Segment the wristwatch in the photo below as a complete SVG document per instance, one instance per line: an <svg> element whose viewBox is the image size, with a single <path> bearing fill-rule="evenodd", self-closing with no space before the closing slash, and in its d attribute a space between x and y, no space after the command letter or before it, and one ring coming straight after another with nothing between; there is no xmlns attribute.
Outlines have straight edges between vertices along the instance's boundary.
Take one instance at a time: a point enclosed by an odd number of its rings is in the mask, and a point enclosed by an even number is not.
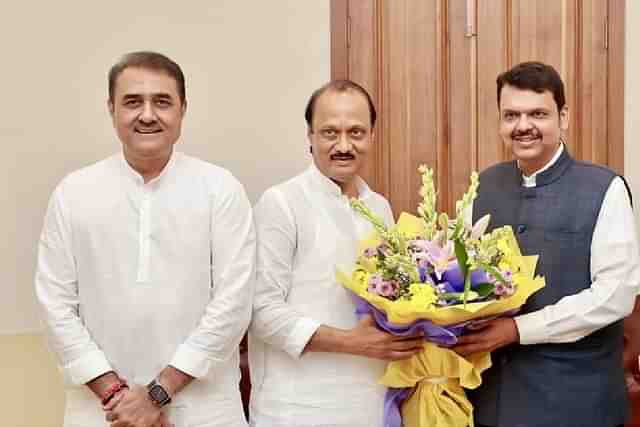
<svg viewBox="0 0 640 427"><path fill-rule="evenodd" d="M154 379L147 386L148 394L153 403L158 407L162 407L166 405L171 402L171 398L169 394L164 387L160 384L158 380Z"/></svg>

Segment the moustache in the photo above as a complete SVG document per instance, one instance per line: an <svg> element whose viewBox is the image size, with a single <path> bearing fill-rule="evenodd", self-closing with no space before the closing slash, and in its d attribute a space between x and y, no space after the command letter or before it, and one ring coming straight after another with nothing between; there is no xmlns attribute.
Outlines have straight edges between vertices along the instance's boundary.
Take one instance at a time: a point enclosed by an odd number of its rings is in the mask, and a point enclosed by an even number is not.
<svg viewBox="0 0 640 427"><path fill-rule="evenodd" d="M540 132L536 131L532 131L522 132L515 131L511 133L511 137L514 138L528 137L535 138L540 138Z"/></svg>

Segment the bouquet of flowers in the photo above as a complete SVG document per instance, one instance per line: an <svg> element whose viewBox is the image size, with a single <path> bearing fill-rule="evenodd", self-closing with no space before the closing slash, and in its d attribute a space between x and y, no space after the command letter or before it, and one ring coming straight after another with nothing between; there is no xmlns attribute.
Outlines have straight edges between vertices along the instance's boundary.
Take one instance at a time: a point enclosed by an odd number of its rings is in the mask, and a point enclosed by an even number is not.
<svg viewBox="0 0 640 427"><path fill-rule="evenodd" d="M337 281L353 292L357 315L371 314L380 328L397 335L412 335L421 330L426 340L423 351L407 360L390 362L380 382L389 388L385 400L385 427L416 426L459 427L473 426L473 409L464 392L464 388L472 389L481 385L481 373L491 366L490 354L482 353L463 357L449 349L470 323L513 314L522 306L530 295L545 285L544 278L534 276L538 256L523 256L510 226L506 226L485 234L490 219L487 215L472 226L465 216L470 210L479 183L477 174L472 174L470 188L456 204L456 218L450 219L447 214L436 212L436 196L431 169L421 165L422 185L420 193L423 199L418 208L418 216L402 213L396 225L389 228L359 200L352 200L352 207L370 221L375 231L371 237L361 242L356 264L350 275L338 271Z"/></svg>

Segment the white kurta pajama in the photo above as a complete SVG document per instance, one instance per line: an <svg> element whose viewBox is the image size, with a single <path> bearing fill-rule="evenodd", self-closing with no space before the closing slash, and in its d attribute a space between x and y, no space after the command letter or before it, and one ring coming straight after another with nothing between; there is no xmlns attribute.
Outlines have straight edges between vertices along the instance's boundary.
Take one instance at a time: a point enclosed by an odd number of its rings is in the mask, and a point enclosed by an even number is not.
<svg viewBox="0 0 640 427"><path fill-rule="evenodd" d="M385 388L376 382L384 372L385 362L352 355L320 352L301 354L306 344L321 324L348 330L357 324L353 303L349 294L335 279L336 267L348 272L355 259L359 241L372 231L371 225L350 207L348 198L342 194L338 186L323 175L312 165L308 170L291 180L266 191L254 209L258 237L257 278L249 347L252 382L251 425L259 427L285 427L328 426L373 427L382 425ZM387 201L359 181L360 199L390 225L393 221L392 212Z"/></svg>
<svg viewBox="0 0 640 427"><path fill-rule="evenodd" d="M65 427L94 427L107 425L99 399L83 384L112 369L130 383L147 384L168 364L196 377L165 409L176 427L245 426L239 392L238 345L249 322L254 282L255 235L250 205L241 185L227 170L175 152L160 176L145 184L141 176L130 167L122 155L116 155L67 176L52 194L39 245L38 265L35 282L38 299L43 306L50 336L50 345L57 355L66 378Z"/></svg>

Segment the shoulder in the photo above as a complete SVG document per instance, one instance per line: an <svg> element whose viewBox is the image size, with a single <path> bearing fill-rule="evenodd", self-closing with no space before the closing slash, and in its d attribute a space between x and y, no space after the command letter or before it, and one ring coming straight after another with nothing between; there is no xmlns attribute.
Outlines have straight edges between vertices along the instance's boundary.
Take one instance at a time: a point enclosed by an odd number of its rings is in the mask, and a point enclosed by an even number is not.
<svg viewBox="0 0 640 427"><path fill-rule="evenodd" d="M570 171L575 174L579 174L582 182L588 182L588 183L601 181L608 185L617 175L617 173L610 169L604 166L591 163L590 162L574 160Z"/></svg>
<svg viewBox="0 0 640 427"><path fill-rule="evenodd" d="M264 192L260 198L258 203L263 200L271 201L275 199L298 200L304 195L305 188L308 188L309 184L308 180L307 171L305 171L286 180L268 188Z"/></svg>
<svg viewBox="0 0 640 427"><path fill-rule="evenodd" d="M259 210L268 206L272 208L279 207L279 209L291 209L291 201L296 200L300 200L304 186L305 174L304 172L287 180L267 188L260 197L255 208Z"/></svg>
<svg viewBox="0 0 640 427"><path fill-rule="evenodd" d="M114 155L74 171L66 175L59 183L55 191L59 193L62 192L66 193L81 192L88 190L93 194L99 194L101 188L111 183L117 175L118 155Z"/></svg>
<svg viewBox="0 0 640 427"><path fill-rule="evenodd" d="M480 180L487 179L495 178L504 176L504 174L512 172L516 166L515 161L507 161L505 162L501 162L489 167L481 172L479 175Z"/></svg>
<svg viewBox="0 0 640 427"><path fill-rule="evenodd" d="M214 180L219 180L238 181L229 170L225 168L199 158L194 157L181 153L176 153L176 161L181 173L190 176L194 176Z"/></svg>
<svg viewBox="0 0 640 427"><path fill-rule="evenodd" d="M244 187L235 175L229 170L225 168L201 159L181 153L176 153L176 166L180 175L180 180L191 182L191 186L203 185L208 191L216 194L241 192L244 194Z"/></svg>
<svg viewBox="0 0 640 427"><path fill-rule="evenodd" d="M370 203L377 207L378 207L385 210L386 211L391 211L391 209L389 201L382 195L372 190L371 191L369 196L370 198Z"/></svg>

